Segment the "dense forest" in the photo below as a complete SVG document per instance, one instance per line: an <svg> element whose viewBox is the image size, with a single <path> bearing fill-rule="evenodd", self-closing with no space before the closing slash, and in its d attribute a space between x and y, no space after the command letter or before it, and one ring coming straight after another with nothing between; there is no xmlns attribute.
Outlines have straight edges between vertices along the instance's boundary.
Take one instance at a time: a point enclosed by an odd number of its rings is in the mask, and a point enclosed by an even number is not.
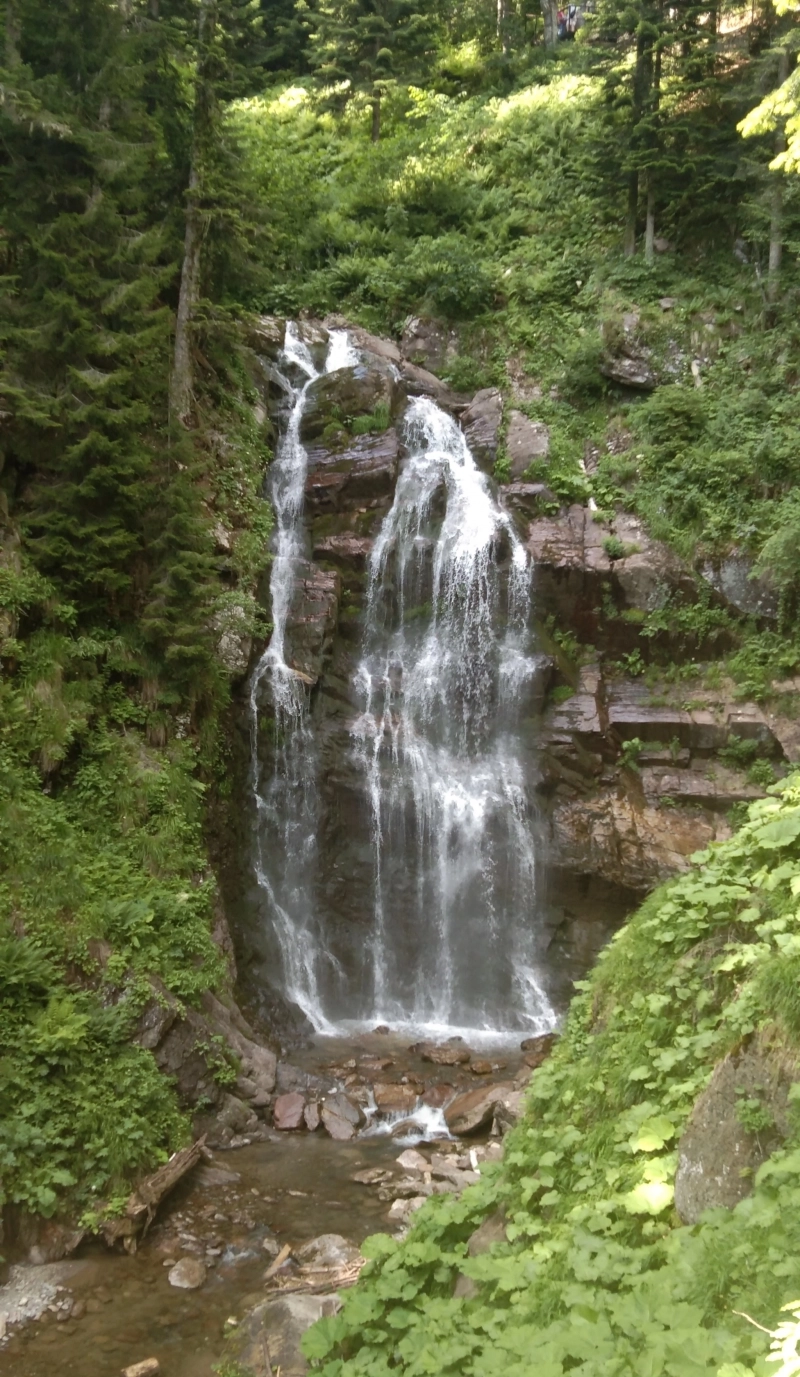
<svg viewBox="0 0 800 1377"><path fill-rule="evenodd" d="M131 1027L155 987L186 1006L230 979L214 930L220 909L211 826L229 790L228 703L246 667L225 652L238 637L262 645L270 629L258 590L273 520L262 490L275 433L258 408L247 341L254 317L338 316L394 337L412 315L443 321L454 339L440 374L459 394L531 380L529 414L550 427L550 456L526 476L546 482L553 502L638 514L653 534L698 567L736 550L779 604L775 620L739 615L707 598L649 612L627 667L634 674L657 662L663 627L679 628L697 675L727 677L743 699L766 703L800 667L800 25L788 0L713 5L659 0L592 0L573 39L559 38L556 0L549 0L293 0L5 0L0 73L0 665L0 1171L3 1200L47 1217L66 1209L90 1226L121 1205L136 1178L189 1139L189 1116ZM717 1373L746 1377L761 1338L729 1317L743 1295L769 1326L797 1290L796 1160L790 1151L742 1211L673 1237L663 1211L671 1143L716 1055L766 1021L790 1048L798 1039L795 915L798 798L762 803L731 841L642 910L576 1003L557 1057L535 1082L531 1123L517 1132L505 1177L429 1210L401 1251L388 1244L340 1317L313 1334L308 1352L331 1373L531 1372L550 1373ZM508 1255L471 1264L485 1298L471 1307L448 1299L471 1227L501 1200L514 1225ZM643 400L619 387L604 362L626 337L660 376ZM749 993L733 1007L733 972L751 971ZM778 787L770 765L748 761L761 788ZM642 1082L649 1097L632 1108L629 1090Z"/></svg>

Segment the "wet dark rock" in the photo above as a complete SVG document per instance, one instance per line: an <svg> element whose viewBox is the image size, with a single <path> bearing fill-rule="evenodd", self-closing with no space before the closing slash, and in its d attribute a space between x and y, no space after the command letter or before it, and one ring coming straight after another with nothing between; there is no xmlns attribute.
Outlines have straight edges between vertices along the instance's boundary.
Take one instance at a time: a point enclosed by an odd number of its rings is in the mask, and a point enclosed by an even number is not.
<svg viewBox="0 0 800 1377"><path fill-rule="evenodd" d="M408 396L421 396L430 398L445 410L454 413L464 412L469 401L455 393L443 382L431 372L405 360L399 368Z"/></svg>
<svg viewBox="0 0 800 1377"><path fill-rule="evenodd" d="M790 1130L787 1114L789 1090L798 1068L770 1048L756 1043L730 1055L717 1065L709 1083L696 1102L688 1124L679 1142L674 1205L684 1224L695 1224L707 1208L731 1208L751 1193L757 1168L775 1151ZM743 1103L760 1112L761 1124L757 1129L747 1126Z"/></svg>
<svg viewBox="0 0 800 1377"><path fill-rule="evenodd" d="M360 1106L349 1096L341 1092L326 1097L321 1106L321 1117L323 1126L332 1138L345 1142L354 1137L357 1131L365 1122L365 1116Z"/></svg>
<svg viewBox="0 0 800 1377"><path fill-rule="evenodd" d="M520 411L511 410L506 437L506 448L510 465L511 478L520 479L533 462L549 457L550 441L549 428L542 422L533 421Z"/></svg>
<svg viewBox="0 0 800 1377"><path fill-rule="evenodd" d="M498 1104L504 1096L514 1091L514 1086L505 1082L496 1085L482 1086L458 1095L445 1107L444 1115L449 1131L459 1136L472 1133L491 1124Z"/></svg>
<svg viewBox="0 0 800 1377"><path fill-rule="evenodd" d="M297 1130L304 1127L306 1106L304 1096L296 1091L277 1096L273 1106L273 1122L276 1129L283 1131Z"/></svg>
<svg viewBox="0 0 800 1377"><path fill-rule="evenodd" d="M374 542L371 537L359 536L351 532L342 532L319 537L314 543L313 554L315 560L333 564L344 571L363 570L368 563Z"/></svg>
<svg viewBox="0 0 800 1377"><path fill-rule="evenodd" d="M293 587L291 604L286 626L286 661L305 684L312 685L318 681L330 650L337 623L337 612L340 593L340 577L338 572L321 569L310 562L305 562L299 570Z"/></svg>
<svg viewBox="0 0 800 1377"><path fill-rule="evenodd" d="M530 522L538 516L544 506L557 504L557 498L551 489L544 483L515 482L500 487L501 504L522 522Z"/></svg>
<svg viewBox="0 0 800 1377"><path fill-rule="evenodd" d="M478 391L461 417L460 423L468 445L477 463L487 472L491 472L497 459L498 445L503 412L502 394L495 387Z"/></svg>
<svg viewBox="0 0 800 1377"><path fill-rule="evenodd" d="M366 504L383 504L386 508L391 501L397 476L399 449L398 435L393 426L382 432L348 439L344 448L330 448L321 443L310 445L308 453L308 473L305 487L306 507L310 517L331 512L350 511Z"/></svg>
<svg viewBox="0 0 800 1377"><path fill-rule="evenodd" d="M325 318L324 324L329 329L346 329L352 344L358 349L367 353L376 355L390 363L398 365L402 362L402 355L399 347L391 340L372 334L362 327L351 323L343 316L334 314Z"/></svg>

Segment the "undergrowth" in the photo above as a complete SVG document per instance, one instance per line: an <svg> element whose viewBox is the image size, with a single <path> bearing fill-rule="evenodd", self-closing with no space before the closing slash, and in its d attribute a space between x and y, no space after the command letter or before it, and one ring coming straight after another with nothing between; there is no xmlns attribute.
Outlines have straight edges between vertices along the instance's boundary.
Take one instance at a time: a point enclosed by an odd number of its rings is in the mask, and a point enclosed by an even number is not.
<svg viewBox="0 0 800 1377"><path fill-rule="evenodd" d="M800 1289L800 1087L789 1092L790 1136L757 1173L753 1194L731 1210L711 1210L693 1227L682 1226L673 1206L677 1143L695 1101L721 1057L755 1039L764 1055L793 1063L800 1052L800 926L800 777L795 775L749 809L748 820L733 838L694 856L691 870L652 895L608 947L573 1002L562 1038L550 1060L532 1076L524 1119L508 1138L503 1166L485 1169L480 1182L459 1197L435 1196L420 1211L405 1241L378 1234L364 1246L370 1261L339 1315L318 1323L305 1340L307 1354L325 1377L442 1374L489 1377L634 1374L638 1377L747 1377L765 1374L766 1336L734 1312L745 1311L769 1328ZM467 1257L467 1240L480 1221L499 1209L505 1214L507 1242L476 1258ZM476 1299L454 1299L452 1289L461 1272L478 1284Z"/></svg>

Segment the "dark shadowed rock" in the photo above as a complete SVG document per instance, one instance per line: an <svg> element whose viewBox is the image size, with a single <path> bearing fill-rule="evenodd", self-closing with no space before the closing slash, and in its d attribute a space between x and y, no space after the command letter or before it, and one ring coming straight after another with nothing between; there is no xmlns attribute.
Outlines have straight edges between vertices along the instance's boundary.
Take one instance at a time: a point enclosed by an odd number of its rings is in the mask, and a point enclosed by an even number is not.
<svg viewBox="0 0 800 1377"><path fill-rule="evenodd" d="M329 449L319 443L310 446L308 454L308 473L305 488L307 510L311 517L331 512L350 511L368 504L390 503L397 477L399 443L396 430L391 427L383 432L349 439L342 449Z"/></svg>
<svg viewBox="0 0 800 1377"><path fill-rule="evenodd" d="M488 473L492 470L496 461L503 408L501 392L494 387L478 391L461 417L461 426L471 452L477 463Z"/></svg>
<svg viewBox="0 0 800 1377"><path fill-rule="evenodd" d="M522 525L536 518L541 512L543 506L558 503L554 492L544 483L534 483L516 482L501 487L500 494L502 505L517 517Z"/></svg>
<svg viewBox="0 0 800 1377"><path fill-rule="evenodd" d="M468 404L467 399L453 392L448 386L432 373L405 360L400 367L401 376L408 395L429 397L445 410L452 412L462 412Z"/></svg>
<svg viewBox="0 0 800 1377"><path fill-rule="evenodd" d="M304 1127L306 1105L303 1095L297 1092L290 1092L276 1097L273 1108L273 1120L275 1128L282 1131L296 1130Z"/></svg>
<svg viewBox="0 0 800 1377"><path fill-rule="evenodd" d="M797 1067L756 1043L737 1053L732 1053L717 1065L707 1088L700 1094L679 1144L674 1203L683 1223L695 1224L706 1209L718 1207L731 1208L752 1192L755 1172L784 1139L789 1129L787 1110L789 1089L797 1074ZM758 1110L763 1126L747 1126L745 1102L751 1113Z"/></svg>
<svg viewBox="0 0 800 1377"><path fill-rule="evenodd" d="M510 464L510 471L513 479L519 479L534 461L548 457L550 445L549 429L545 424L531 420L523 413L513 409L510 414L506 440L506 448Z"/></svg>

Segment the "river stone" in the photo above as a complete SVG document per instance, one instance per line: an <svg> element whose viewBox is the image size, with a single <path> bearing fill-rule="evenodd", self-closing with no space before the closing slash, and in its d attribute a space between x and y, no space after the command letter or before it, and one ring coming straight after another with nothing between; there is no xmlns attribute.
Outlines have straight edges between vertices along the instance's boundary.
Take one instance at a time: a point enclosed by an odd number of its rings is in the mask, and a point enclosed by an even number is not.
<svg viewBox="0 0 800 1377"><path fill-rule="evenodd" d="M376 1082L373 1087L373 1092L377 1109L382 1113L408 1113L416 1107L418 1096L415 1087L409 1084L387 1083Z"/></svg>
<svg viewBox="0 0 800 1377"><path fill-rule="evenodd" d="M338 1295L303 1295L297 1294L269 1300L258 1305L245 1316L227 1342L227 1351L254 1377L271 1377L279 1371L282 1377L304 1377L309 1368L301 1349L301 1338L308 1328L322 1318L335 1315L342 1305Z"/></svg>
<svg viewBox="0 0 800 1377"><path fill-rule="evenodd" d="M275 1128L282 1131L296 1130L304 1126L304 1112L306 1108L304 1097L298 1091L277 1096L273 1108L273 1120Z"/></svg>
<svg viewBox="0 0 800 1377"><path fill-rule="evenodd" d="M298 1261L307 1266L315 1267L342 1267L361 1260L361 1253L357 1246L343 1236L331 1233L321 1235L302 1245L294 1254Z"/></svg>
<svg viewBox="0 0 800 1377"><path fill-rule="evenodd" d="M321 1121L319 1105L315 1100L305 1105L304 1114L304 1120L306 1128L311 1132L315 1132L320 1126Z"/></svg>
<svg viewBox="0 0 800 1377"><path fill-rule="evenodd" d="M441 1065L451 1066L468 1063L471 1055L468 1049L450 1044L444 1045L423 1044L420 1049L420 1056L423 1061Z"/></svg>
<svg viewBox="0 0 800 1377"><path fill-rule="evenodd" d="M168 1281L173 1287L190 1290L198 1289L205 1282L207 1273L205 1264L197 1257L183 1257L168 1271Z"/></svg>
<svg viewBox="0 0 800 1377"><path fill-rule="evenodd" d="M489 388L478 391L461 417L461 426L471 453L480 467L489 473L493 468L497 457L499 434L502 421L502 395L497 388Z"/></svg>
<svg viewBox="0 0 800 1377"><path fill-rule="evenodd" d="M504 1096L515 1091L511 1083L501 1083L495 1085L478 1087L457 1096L445 1107L444 1115L449 1131L457 1135L469 1134L489 1125L495 1116L495 1108Z"/></svg>
<svg viewBox="0 0 800 1377"><path fill-rule="evenodd" d="M402 1152L396 1159L397 1163L406 1171L418 1172L423 1173L429 1170L429 1162L420 1152L413 1148L409 1148Z"/></svg>
<svg viewBox="0 0 800 1377"><path fill-rule="evenodd" d="M787 1109L789 1087L798 1070L756 1045L741 1052L729 1054L715 1069L708 1085L698 1098L678 1147L678 1163L675 1182L675 1207L684 1224L695 1224L707 1209L718 1207L731 1208L752 1192L755 1173L781 1142L788 1130ZM773 1126L755 1133L747 1129L740 1120L740 1099L758 1099L773 1122Z"/></svg>
<svg viewBox="0 0 800 1377"><path fill-rule="evenodd" d="M495 1105L493 1125L496 1131L503 1135L516 1125L524 1110L524 1101L525 1093L524 1089L512 1089L501 1096Z"/></svg>
<svg viewBox="0 0 800 1377"><path fill-rule="evenodd" d="M160 1366L159 1361L156 1357L151 1357L124 1368L122 1372L122 1377L157 1377L160 1372Z"/></svg>
<svg viewBox="0 0 800 1377"><path fill-rule="evenodd" d="M532 420L520 411L511 410L506 438L506 447L510 465L510 472L513 479L519 479L534 461L547 458L549 454L550 442L549 428L543 423Z"/></svg>
<svg viewBox="0 0 800 1377"><path fill-rule="evenodd" d="M359 1105L350 1097L341 1091L326 1098L321 1107L322 1124L330 1136L339 1141L346 1141L354 1137L357 1131L365 1122L365 1116Z"/></svg>
<svg viewBox="0 0 800 1377"><path fill-rule="evenodd" d="M441 1109L451 1100L455 1092L454 1086L444 1082L439 1082L427 1087L422 1096L422 1101L428 1108Z"/></svg>

